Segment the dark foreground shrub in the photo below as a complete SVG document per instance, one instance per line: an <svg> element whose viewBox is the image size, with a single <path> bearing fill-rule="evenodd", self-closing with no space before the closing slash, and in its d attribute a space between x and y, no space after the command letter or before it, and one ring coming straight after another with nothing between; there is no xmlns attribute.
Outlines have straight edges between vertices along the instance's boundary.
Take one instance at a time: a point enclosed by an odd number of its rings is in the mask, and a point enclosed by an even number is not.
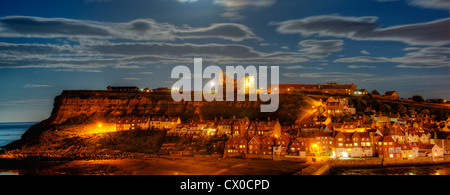
<svg viewBox="0 0 450 195"><path fill-rule="evenodd" d="M130 152L145 153L154 154L158 152L164 139L166 132L164 131L142 130L134 130L132 131L124 131L112 133L109 134L104 137L99 139L98 143L100 146L100 148L103 148L115 150L120 150L126 152Z"/></svg>

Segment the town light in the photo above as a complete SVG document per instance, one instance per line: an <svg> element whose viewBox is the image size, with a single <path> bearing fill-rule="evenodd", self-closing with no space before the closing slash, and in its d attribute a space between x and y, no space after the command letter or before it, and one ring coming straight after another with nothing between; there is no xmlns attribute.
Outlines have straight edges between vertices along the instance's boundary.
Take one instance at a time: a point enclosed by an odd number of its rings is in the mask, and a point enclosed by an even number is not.
<svg viewBox="0 0 450 195"><path fill-rule="evenodd" d="M98 127L102 127L102 124L100 123L99 122Z"/></svg>

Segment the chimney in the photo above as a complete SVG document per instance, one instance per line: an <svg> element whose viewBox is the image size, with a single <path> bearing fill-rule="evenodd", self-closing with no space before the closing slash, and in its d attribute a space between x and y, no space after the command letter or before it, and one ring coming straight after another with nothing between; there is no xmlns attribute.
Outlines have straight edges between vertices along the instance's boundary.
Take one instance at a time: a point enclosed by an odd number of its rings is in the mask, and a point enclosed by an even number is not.
<svg viewBox="0 0 450 195"><path fill-rule="evenodd" d="M270 116L268 116L267 120L270 121Z"/></svg>

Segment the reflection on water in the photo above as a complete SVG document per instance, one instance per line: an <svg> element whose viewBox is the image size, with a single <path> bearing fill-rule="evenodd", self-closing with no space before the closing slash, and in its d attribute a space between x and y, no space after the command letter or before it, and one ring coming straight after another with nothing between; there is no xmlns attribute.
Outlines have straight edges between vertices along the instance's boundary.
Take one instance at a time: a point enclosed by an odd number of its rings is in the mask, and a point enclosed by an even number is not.
<svg viewBox="0 0 450 195"><path fill-rule="evenodd" d="M419 166L397 167L392 167L372 168L364 169L356 168L358 169L342 168L336 168L331 170L329 174L332 175L450 175L450 165L436 165L434 166Z"/></svg>
<svg viewBox="0 0 450 195"><path fill-rule="evenodd" d="M19 175L19 171L17 170L0 170L0 175Z"/></svg>
<svg viewBox="0 0 450 195"><path fill-rule="evenodd" d="M63 173L54 171L50 169L40 168L28 168L24 169L0 169L0 176L3 175L56 175L65 174Z"/></svg>

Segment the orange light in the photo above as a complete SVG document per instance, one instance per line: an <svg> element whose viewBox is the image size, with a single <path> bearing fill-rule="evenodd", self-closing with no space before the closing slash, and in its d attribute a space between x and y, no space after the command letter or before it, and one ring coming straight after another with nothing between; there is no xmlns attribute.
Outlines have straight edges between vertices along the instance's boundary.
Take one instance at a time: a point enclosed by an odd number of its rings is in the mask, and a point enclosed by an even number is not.
<svg viewBox="0 0 450 195"><path fill-rule="evenodd" d="M102 127L102 124L100 123L99 122L98 127Z"/></svg>

